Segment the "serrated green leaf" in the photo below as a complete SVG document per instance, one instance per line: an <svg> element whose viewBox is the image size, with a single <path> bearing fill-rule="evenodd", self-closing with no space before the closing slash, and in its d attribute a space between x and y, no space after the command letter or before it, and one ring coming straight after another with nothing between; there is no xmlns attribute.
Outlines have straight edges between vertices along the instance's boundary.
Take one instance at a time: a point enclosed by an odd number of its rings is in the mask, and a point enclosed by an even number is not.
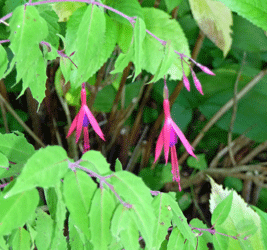
<svg viewBox="0 0 267 250"><path fill-rule="evenodd" d="M132 205L132 208L134 212L132 215L133 219L145 241L148 249L151 249L152 244L153 240L153 232L151 229L155 222L155 217L152 205L152 199L149 188L145 185L141 178L136 176L131 173L125 171L121 171L115 173L110 179L113 185L115 190L124 201Z"/></svg>
<svg viewBox="0 0 267 250"><path fill-rule="evenodd" d="M168 244L167 246L167 250L179 249L184 250L192 250L196 248L191 247L193 246L189 244L188 240L185 241L185 239L183 235L180 230L176 227L174 227L169 238Z"/></svg>
<svg viewBox="0 0 267 250"><path fill-rule="evenodd" d="M107 112L107 113L111 111L116 95L117 92L116 91L112 85L108 85L99 91L98 92L95 101L93 105L94 109L99 112Z"/></svg>
<svg viewBox="0 0 267 250"><path fill-rule="evenodd" d="M105 158L99 151L91 150L82 155L82 162L79 164L82 166L87 168L88 169L101 175L106 175L111 173L110 166L106 159Z"/></svg>
<svg viewBox="0 0 267 250"><path fill-rule="evenodd" d="M0 78L1 80L3 76L5 71L6 71L8 63L7 55L5 50L3 46L0 43Z"/></svg>
<svg viewBox="0 0 267 250"><path fill-rule="evenodd" d="M68 170L67 156L66 152L62 147L58 146L48 146L45 148L39 149L27 162L24 167L20 175L16 180L16 182L12 188L4 197L9 197L18 193L38 187L48 188L53 186L57 184L60 179L64 177L64 176Z"/></svg>
<svg viewBox="0 0 267 250"><path fill-rule="evenodd" d="M77 74L78 74L76 79L75 86L79 86L83 82L88 80L95 72L91 68L99 54L100 51L104 49L103 47L105 38L106 24L104 12L94 5L89 5L86 10L80 22L77 33L77 37L75 45L75 53L72 59L77 61L78 70Z"/></svg>
<svg viewBox="0 0 267 250"><path fill-rule="evenodd" d="M17 74L16 79L16 84L22 79L23 85L23 89L21 93L22 95L27 87L30 87L33 97L40 103L45 96L46 70L46 62L43 57L42 53L39 48L39 43L45 39L48 35L48 29L46 21L40 16L38 10L33 6L27 6L27 9L23 6L18 6L14 12L10 21L10 25L11 33L9 38L11 43L10 47L14 55L9 70L5 74L6 76L16 63Z"/></svg>
<svg viewBox="0 0 267 250"><path fill-rule="evenodd" d="M177 203L173 197L169 194L169 200L168 202L173 214L173 216L172 220L176 225L179 229L184 238L187 239L189 245L195 249L196 247L196 243L195 236L188 224L187 221L186 217L185 217Z"/></svg>
<svg viewBox="0 0 267 250"><path fill-rule="evenodd" d="M231 47L232 41L231 33L232 31L230 27L232 26L233 22L232 14L230 10L222 3L211 0L203 0L200 2L196 0L189 0L192 12L194 18L197 22L202 31L223 51L225 57L229 51Z"/></svg>
<svg viewBox="0 0 267 250"><path fill-rule="evenodd" d="M153 247L155 249L160 249L160 247L165 238L168 233L168 229L171 225L172 211L168 209L168 202L169 198L166 194L162 193L161 193L155 197L152 203L157 220L154 226L153 231L154 238Z"/></svg>
<svg viewBox="0 0 267 250"><path fill-rule="evenodd" d="M9 160L10 161L14 163L24 163L33 155L35 151L33 145L30 144L26 139L22 133L14 133L10 134L0 134L0 152L4 154Z"/></svg>
<svg viewBox="0 0 267 250"><path fill-rule="evenodd" d="M38 8L41 17L42 17L47 21L48 31L49 32L47 37L46 37L45 41L51 44L53 47L58 48L59 42L59 37L55 34L59 33L60 28L59 27L58 20L59 22L57 14L52 10L52 6L46 5L39 5Z"/></svg>
<svg viewBox="0 0 267 250"><path fill-rule="evenodd" d="M39 201L39 195L37 189L26 191L8 198L4 199L3 194L0 194L0 202L1 206L0 213L0 236L9 234L12 230L23 226L26 222L34 213Z"/></svg>
<svg viewBox="0 0 267 250"><path fill-rule="evenodd" d="M134 28L134 36L133 40L134 54L135 75L136 78L141 72L142 64L143 59L144 61L143 51L142 47L143 41L146 35L146 27L144 21L138 17L137 17Z"/></svg>
<svg viewBox="0 0 267 250"><path fill-rule="evenodd" d="M266 22L267 16L267 2L264 0L249 0L251 1L243 0L218 0L223 3L227 6L233 11L244 17L250 21L257 26L267 31L267 26Z"/></svg>
<svg viewBox="0 0 267 250"><path fill-rule="evenodd" d="M151 80L154 82L156 82L164 76L169 69L173 63L174 60L176 60L176 58L173 47L171 46L170 42L167 42L166 46L164 46L164 53L158 68L155 74L153 79Z"/></svg>
<svg viewBox="0 0 267 250"><path fill-rule="evenodd" d="M143 8L143 11L145 19L144 19L147 29L159 38L165 41L170 41L173 49L190 57L189 46L187 40L184 34L182 29L177 21L173 19L165 12L158 9L152 8ZM158 41L147 33L143 43L144 59L143 65L143 69L153 74L155 74L160 64L164 54L164 46ZM170 74L170 79L176 80L178 79L182 79L182 70L180 57L177 54L176 58L166 74ZM189 69L184 63L184 69L186 74L189 73Z"/></svg>
<svg viewBox="0 0 267 250"><path fill-rule="evenodd" d="M88 215L90 207L92 202L92 198L97 186L93 181L85 172L79 170L76 172L70 172L66 175L64 179L63 190L63 194L66 205L69 211L74 224L87 238L89 241L90 237L89 224L89 219Z"/></svg>
<svg viewBox="0 0 267 250"><path fill-rule="evenodd" d="M22 227L21 227L17 229L13 239L12 240L12 249L23 250L29 250L31 246L31 240L29 232L27 231Z"/></svg>
<svg viewBox="0 0 267 250"><path fill-rule="evenodd" d="M221 225L217 225L215 221L215 227L216 231L226 234L231 235L237 236L237 240L227 237L221 238L215 234L216 239L220 245L220 241L224 248L227 243L228 247L223 249L244 249L245 246L248 249L264 249L262 229L260 221L259 215L249 207L247 205L244 201L235 191L231 191L227 189L223 189L222 186L215 183L212 178L210 178L211 182L212 190L210 201L210 210L213 215L216 207L232 192L233 194L233 198L230 211L227 217ZM229 238L229 243L223 238Z"/></svg>
<svg viewBox="0 0 267 250"><path fill-rule="evenodd" d="M4 237L1 236L0 239L0 244L1 250L8 250L9 249L7 245L6 246L6 242L4 238Z"/></svg>
<svg viewBox="0 0 267 250"><path fill-rule="evenodd" d="M111 220L115 207L115 203L113 198L108 190L101 188L96 191L92 200L91 208L89 214L90 221L91 241L95 249L104 249L102 250L108 249L108 245L111 243L112 237L110 230L110 224Z"/></svg>
<svg viewBox="0 0 267 250"><path fill-rule="evenodd" d="M233 193L231 192L224 200L217 205L213 212L211 220L212 225L217 224L215 225L219 225L221 224L225 221L228 216L231 209L233 198Z"/></svg>
<svg viewBox="0 0 267 250"><path fill-rule="evenodd" d="M126 208L121 204L116 208L116 209L112 218L111 225L111 231L116 240L115 240L118 246L120 246L120 243L126 249L132 250L139 249L140 244L139 243L139 233L134 221L132 218L132 215L133 211Z"/></svg>
<svg viewBox="0 0 267 250"><path fill-rule="evenodd" d="M46 198L49 197L46 199L49 209L49 213L51 214L52 220L53 218L55 222L54 225L54 234L52 240L51 246L51 250L63 249L67 249L67 243L64 234L66 214L66 209L62 193L62 184L60 181L59 184L54 187L49 189L45 191Z"/></svg>
<svg viewBox="0 0 267 250"><path fill-rule="evenodd" d="M42 250L46 250L51 249L51 245L52 237L54 232L53 221L50 215L49 215L42 210L40 209L37 210L36 224L36 228L37 234L35 238L35 243L38 249Z"/></svg>

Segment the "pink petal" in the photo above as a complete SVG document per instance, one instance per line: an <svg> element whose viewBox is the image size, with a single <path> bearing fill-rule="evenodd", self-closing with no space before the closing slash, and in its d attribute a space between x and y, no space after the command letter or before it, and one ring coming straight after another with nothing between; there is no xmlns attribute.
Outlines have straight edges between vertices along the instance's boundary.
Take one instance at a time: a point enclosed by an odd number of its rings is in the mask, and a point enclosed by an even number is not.
<svg viewBox="0 0 267 250"><path fill-rule="evenodd" d="M176 150L175 146L172 146L171 149L171 160L172 168L173 180L177 182L178 184L179 191L181 192L180 178L179 169L178 161L177 156Z"/></svg>
<svg viewBox="0 0 267 250"><path fill-rule="evenodd" d="M190 84L188 79L184 73L183 74L183 81L184 85L189 92L190 90Z"/></svg>
<svg viewBox="0 0 267 250"><path fill-rule="evenodd" d="M103 133L100 127L99 126L97 121L87 106L88 105L84 105L82 108L85 112L90 122L90 123L95 131L99 136L101 139L105 141Z"/></svg>
<svg viewBox="0 0 267 250"><path fill-rule="evenodd" d="M195 72L192 70L192 74L194 82L195 85L198 91L203 95L204 95L201 84L197 77L196 76Z"/></svg>
<svg viewBox="0 0 267 250"><path fill-rule="evenodd" d="M165 160L165 164L167 164L168 160L169 150L170 138L171 128L171 124L169 123L169 119L166 119L165 122L163 129L164 150Z"/></svg>
<svg viewBox="0 0 267 250"><path fill-rule="evenodd" d="M172 126L179 138L189 154L196 158L197 158L193 152L194 149L190 144L186 138L183 133L179 128L173 121L172 119Z"/></svg>
<svg viewBox="0 0 267 250"><path fill-rule="evenodd" d="M87 150L88 152L90 148L89 139L89 134L88 127L83 127L84 133L84 149L83 153L87 152Z"/></svg>
<svg viewBox="0 0 267 250"><path fill-rule="evenodd" d="M155 158L154 162L156 162L158 159L161 153L163 145L163 129L162 129L158 138L156 145L155 154Z"/></svg>
<svg viewBox="0 0 267 250"><path fill-rule="evenodd" d="M77 125L78 115L80 114L77 114L72 123L68 132L67 137L68 138L74 131Z"/></svg>
<svg viewBox="0 0 267 250"><path fill-rule="evenodd" d="M197 64L197 65L201 70L207 74L211 75L215 75L209 68L198 63Z"/></svg>
<svg viewBox="0 0 267 250"><path fill-rule="evenodd" d="M81 108L77 116L78 116L76 131L76 143L77 143L80 137L82 130L83 121L85 113L85 110L82 108Z"/></svg>

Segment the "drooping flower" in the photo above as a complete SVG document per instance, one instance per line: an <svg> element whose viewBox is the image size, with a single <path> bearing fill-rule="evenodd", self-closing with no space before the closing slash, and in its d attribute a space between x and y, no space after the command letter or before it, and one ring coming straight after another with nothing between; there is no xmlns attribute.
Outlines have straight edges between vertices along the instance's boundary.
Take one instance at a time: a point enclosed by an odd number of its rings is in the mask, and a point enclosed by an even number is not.
<svg viewBox="0 0 267 250"><path fill-rule="evenodd" d="M77 143L80 137L83 127L84 135L84 149L83 153L87 152L90 148L89 139L89 135L88 126L90 123L97 134L98 134L101 139L105 141L103 133L100 127L99 126L97 121L89 109L86 103L86 96L85 83L82 84L81 97L81 108L80 110L74 119L68 132L67 137L68 138L74 131L76 128L76 143Z"/></svg>
<svg viewBox="0 0 267 250"><path fill-rule="evenodd" d="M179 191L181 191L180 178L178 162L176 149L175 144L177 144L177 138L178 136L189 154L196 158L195 154L193 152L193 148L188 141L183 133L175 123L172 119L170 113L170 106L168 96L168 89L166 85L166 81L165 80L164 92L164 96L163 107L165 116L165 120L164 125L161 131L156 144L155 157L155 162L157 161L161 153L163 146L164 146L165 165L167 164L169 155L169 149L171 149L171 160L173 179L175 181L178 183Z"/></svg>

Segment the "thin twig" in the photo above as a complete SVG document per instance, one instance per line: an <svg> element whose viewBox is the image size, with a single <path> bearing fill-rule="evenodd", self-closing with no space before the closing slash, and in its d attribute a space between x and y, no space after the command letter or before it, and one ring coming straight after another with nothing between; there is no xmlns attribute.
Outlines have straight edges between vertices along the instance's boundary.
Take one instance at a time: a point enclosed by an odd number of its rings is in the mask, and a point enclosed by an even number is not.
<svg viewBox="0 0 267 250"><path fill-rule="evenodd" d="M246 52L244 52L242 61L237 77L234 86L233 104L233 110L231 119L228 133L228 137L229 153L230 158L232 162L233 166L236 166L236 161L235 161L233 152L231 147L230 147L232 140L232 134L234 126L234 123L236 119L237 109L237 105L238 103L237 98L238 88L238 84L240 80L243 69L245 62L246 56Z"/></svg>
<svg viewBox="0 0 267 250"><path fill-rule="evenodd" d="M209 121L201 131L191 145L195 148L202 139L207 131L233 106L233 98L227 102ZM237 95L237 100L239 100L245 96L267 73L267 68L258 73ZM187 151L185 151L185 152L181 157L179 160L180 165L181 164L184 162L188 155Z"/></svg>
<svg viewBox="0 0 267 250"><path fill-rule="evenodd" d="M45 145L34 133L23 121L17 114L15 111L3 97L0 93L0 99L5 105L7 109L13 116L18 122L27 132L35 141L43 147L45 147Z"/></svg>

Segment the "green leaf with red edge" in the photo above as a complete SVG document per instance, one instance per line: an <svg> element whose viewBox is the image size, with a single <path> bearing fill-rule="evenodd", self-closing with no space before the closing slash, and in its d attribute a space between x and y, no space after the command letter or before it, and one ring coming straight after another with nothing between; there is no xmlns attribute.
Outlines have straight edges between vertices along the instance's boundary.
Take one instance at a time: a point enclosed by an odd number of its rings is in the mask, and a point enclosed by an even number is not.
<svg viewBox="0 0 267 250"><path fill-rule="evenodd" d="M22 192L38 187L47 188L52 187L56 185L60 179L64 177L68 170L67 156L66 152L62 147L58 146L48 146L44 148L37 150L27 162L24 167L21 173L17 179L14 185L11 189L5 196L5 198L9 197Z"/></svg>
<svg viewBox="0 0 267 250"><path fill-rule="evenodd" d="M95 249L107 249L112 240L112 237L110 229L110 225L112 216L116 206L115 201L110 192L110 191L103 188L99 188L101 189L97 189L92 200L91 208L89 214L90 221L91 241Z"/></svg>
<svg viewBox="0 0 267 250"><path fill-rule="evenodd" d="M0 194L0 202L1 206L0 213L0 236L9 234L12 230L23 226L31 216L33 216L39 201L39 195L36 189L31 190L27 191L21 193L5 199L3 193Z"/></svg>
<svg viewBox="0 0 267 250"><path fill-rule="evenodd" d="M267 31L267 25L266 21L267 17L267 2L264 0L248 0L250 1L244 0L218 0L223 3L233 11L244 17L250 21L257 26Z"/></svg>
<svg viewBox="0 0 267 250"><path fill-rule="evenodd" d="M231 27L233 24L233 20L231 11L222 3L211 0L203 0L200 2L197 0L189 0L192 12L194 18L197 22L202 31L223 51L225 57L229 51L231 47L232 41L231 33L232 33Z"/></svg>
<svg viewBox="0 0 267 250"><path fill-rule="evenodd" d="M21 93L22 95L26 88L30 87L33 97L40 103L45 96L46 72L46 61L43 57L41 50L39 48L39 43L45 39L48 35L48 29L46 21L40 16L38 10L33 6L27 6L27 9L23 6L18 6L15 10L10 21L10 27L11 33L9 38L10 40L10 47L14 55L9 68L5 75L5 76L10 73L16 63L17 76L16 77L16 84L22 79L23 89Z"/></svg>
<svg viewBox="0 0 267 250"><path fill-rule="evenodd" d="M73 223L85 236L89 241L90 237L89 224L89 219L88 215L92 202L92 198L97 187L95 182L88 176L88 174L80 170L75 171L77 172L70 172L66 175L64 179L63 190L63 194L66 205L70 213L70 217L72 218Z"/></svg>

